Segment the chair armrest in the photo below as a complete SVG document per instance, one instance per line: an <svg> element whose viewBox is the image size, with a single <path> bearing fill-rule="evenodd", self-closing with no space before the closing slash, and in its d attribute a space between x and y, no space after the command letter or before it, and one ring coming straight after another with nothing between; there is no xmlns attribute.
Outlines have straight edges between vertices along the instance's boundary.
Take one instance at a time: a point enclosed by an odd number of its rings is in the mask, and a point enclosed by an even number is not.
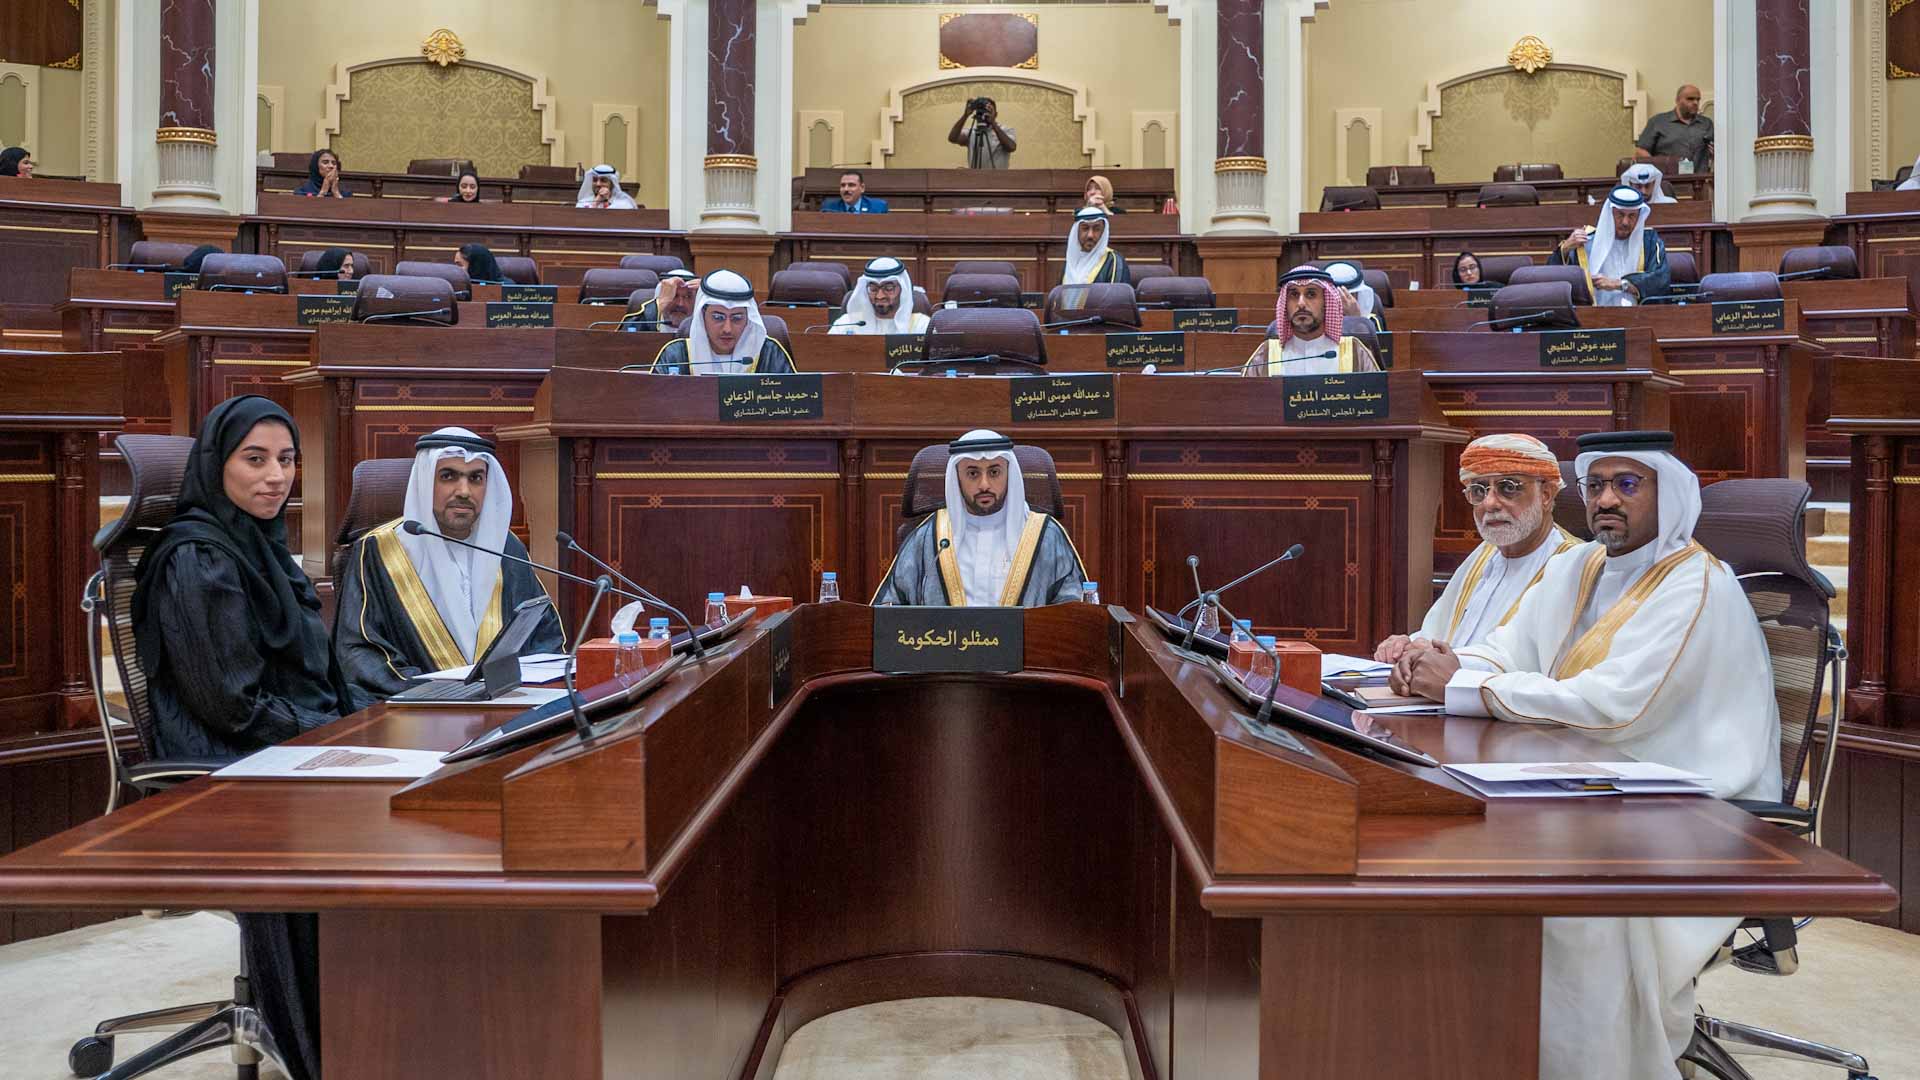
<svg viewBox="0 0 1920 1080"><path fill-rule="evenodd" d="M1786 803L1762 800L1728 800L1735 806L1755 816L1800 835L1810 832L1814 824L1813 811Z"/></svg>
<svg viewBox="0 0 1920 1080"><path fill-rule="evenodd" d="M183 784L190 780L207 775L225 766L230 762L201 759L155 759L127 767L127 781L143 794L150 794Z"/></svg>

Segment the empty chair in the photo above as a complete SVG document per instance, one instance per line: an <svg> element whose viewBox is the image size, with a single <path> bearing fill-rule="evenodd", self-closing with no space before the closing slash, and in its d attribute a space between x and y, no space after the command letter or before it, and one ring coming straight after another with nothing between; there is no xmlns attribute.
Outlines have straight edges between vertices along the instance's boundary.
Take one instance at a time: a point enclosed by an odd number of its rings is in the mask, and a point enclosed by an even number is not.
<svg viewBox="0 0 1920 1080"><path fill-rule="evenodd" d="M1694 257L1691 252L1681 252L1668 249L1667 256L1671 285L1698 285L1700 277Z"/></svg>
<svg viewBox="0 0 1920 1080"><path fill-rule="evenodd" d="M1431 186L1435 184L1433 167L1427 166L1401 165L1397 166L1375 166L1368 169L1366 176L1366 185L1372 188L1409 186Z"/></svg>
<svg viewBox="0 0 1920 1080"><path fill-rule="evenodd" d="M685 269L683 261L678 256L650 254L648 255L628 255L621 258L619 266L624 269L648 269L659 275L671 270Z"/></svg>
<svg viewBox="0 0 1920 1080"><path fill-rule="evenodd" d="M1496 167L1492 178L1495 182L1518 183L1564 179L1562 168L1558 163L1522 163Z"/></svg>
<svg viewBox="0 0 1920 1080"><path fill-rule="evenodd" d="M932 313L926 344L928 362L935 363L951 360L986 356L1032 365L1043 365L1045 361L1044 335L1038 315L1032 310L1016 307L965 307L938 309Z"/></svg>
<svg viewBox="0 0 1920 1080"><path fill-rule="evenodd" d="M923 519L946 505L945 477L950 451L948 444L941 443L925 447L916 453L907 472L901 510L903 519L896 531L895 546L902 544ZM1019 467L1029 509L1060 518L1064 511L1064 500L1055 462L1049 452L1037 446L1016 444L1013 453Z"/></svg>
<svg viewBox="0 0 1920 1080"><path fill-rule="evenodd" d="M1773 300L1783 298L1778 276L1772 272L1760 271L1709 273L1700 282L1700 292L1710 294L1710 299L1716 302L1748 300Z"/></svg>
<svg viewBox="0 0 1920 1080"><path fill-rule="evenodd" d="M601 268L588 269L583 275L580 290L580 303L610 304L623 302L636 290L650 290L658 285L659 275L648 269Z"/></svg>
<svg viewBox="0 0 1920 1080"><path fill-rule="evenodd" d="M1137 290L1143 282L1152 278L1177 276L1177 271L1171 266L1160 263L1139 263L1129 262L1127 266L1130 284Z"/></svg>
<svg viewBox="0 0 1920 1080"><path fill-rule="evenodd" d="M943 294L943 302L1016 308L1021 306L1020 281L1013 274L991 273L954 273L948 277Z"/></svg>
<svg viewBox="0 0 1920 1080"><path fill-rule="evenodd" d="M1362 281L1374 291L1380 307L1389 308L1394 307L1394 296L1390 278L1385 271L1362 268Z"/></svg>
<svg viewBox="0 0 1920 1080"><path fill-rule="evenodd" d="M1151 278L1141 283L1136 292L1139 306L1161 306L1171 308L1212 308L1215 303L1215 293L1206 277L1171 276Z"/></svg>
<svg viewBox="0 0 1920 1080"><path fill-rule="evenodd" d="M352 316L355 322L395 322L452 325L458 322L458 308L452 283L442 276L371 275L360 279Z"/></svg>
<svg viewBox="0 0 1920 1080"><path fill-rule="evenodd" d="M497 255L495 260L499 270L506 280L515 284L528 285L536 285L541 283L539 268L536 260L530 257Z"/></svg>
<svg viewBox="0 0 1920 1080"><path fill-rule="evenodd" d="M306 273L316 272L327 249L313 249L302 253L298 267L299 271ZM349 256L353 264L355 278L360 278L372 273L373 269L370 259L363 253L356 251L350 251Z"/></svg>
<svg viewBox="0 0 1920 1080"><path fill-rule="evenodd" d="M841 297L851 290L854 282L859 275L843 263L823 260L803 260L790 263L785 269L793 271L814 271L834 273L840 277L843 283Z"/></svg>
<svg viewBox="0 0 1920 1080"><path fill-rule="evenodd" d="M842 305L852 287L839 275L829 271L814 269L790 269L776 271L772 276L768 298L769 303L820 305L835 307Z"/></svg>
<svg viewBox="0 0 1920 1080"><path fill-rule="evenodd" d="M1534 206L1539 204L1538 192L1530 183L1504 183L1483 184L1477 195L1476 205L1481 207Z"/></svg>
<svg viewBox="0 0 1920 1080"><path fill-rule="evenodd" d="M286 266L280 259L271 255L215 253L207 255L202 264L196 287L203 290L284 292L286 288Z"/></svg>
<svg viewBox="0 0 1920 1080"><path fill-rule="evenodd" d="M1018 268L1014 262L1001 260L956 260L950 271L952 275L969 274L1001 274L1015 278L1017 285L1019 277Z"/></svg>
<svg viewBox="0 0 1920 1080"><path fill-rule="evenodd" d="M352 471L350 492L345 512L335 538L335 551L330 561L333 574L337 580L346 573L346 558L354 542L371 529L401 516L404 512L405 495L415 458L368 458L356 464Z"/></svg>
<svg viewBox="0 0 1920 1080"><path fill-rule="evenodd" d="M1564 281L1543 281L1526 284L1510 284L1496 291L1492 298L1489 318L1496 322L1533 316L1533 320L1522 323L1508 323L1508 327L1516 325L1535 330L1578 329L1580 325L1574 311L1574 297L1571 285Z"/></svg>
<svg viewBox="0 0 1920 1080"><path fill-rule="evenodd" d="M1105 333L1111 331L1137 330L1140 324L1136 295L1132 286L1117 283L1056 286L1047 296L1043 318L1048 327L1072 333ZM1055 326L1064 322L1077 325Z"/></svg>
<svg viewBox="0 0 1920 1080"><path fill-rule="evenodd" d="M552 182L573 184L578 182L580 178L577 169L572 166L562 166L527 164L519 167L517 179L541 182Z"/></svg>
<svg viewBox="0 0 1920 1080"><path fill-rule="evenodd" d="M430 158L428 159L413 159L409 161L406 171L409 175L421 175L451 177L458 177L463 170L475 170L472 160L449 158Z"/></svg>
<svg viewBox="0 0 1920 1080"><path fill-rule="evenodd" d="M1359 186L1330 186L1324 189L1320 210L1326 212L1380 209L1381 205L1378 192L1373 187Z"/></svg>
<svg viewBox="0 0 1920 1080"><path fill-rule="evenodd" d="M1855 251L1850 247L1841 245L1794 247L1784 253L1779 269L1781 275L1802 274L1809 278L1828 280L1856 279L1860 276Z"/></svg>
<svg viewBox="0 0 1920 1080"><path fill-rule="evenodd" d="M121 265L127 268L152 269L179 269L183 267L186 259L195 249L195 245L181 242L142 240L132 244L128 262Z"/></svg>
<svg viewBox="0 0 1920 1080"><path fill-rule="evenodd" d="M1525 255L1489 255L1478 257L1483 281L1487 283L1508 284L1513 271L1521 267L1534 265L1532 258Z"/></svg>
<svg viewBox="0 0 1920 1080"><path fill-rule="evenodd" d="M1530 265L1515 269L1507 281L1511 285L1521 285L1552 281L1563 281L1571 285L1574 304L1582 306L1592 305L1593 300L1585 272L1578 266L1544 265L1538 266Z"/></svg>
<svg viewBox="0 0 1920 1080"><path fill-rule="evenodd" d="M393 275L403 277L436 277L448 282L456 299L462 301L472 300L472 284L465 269L453 263L440 263L408 260L399 262L395 267Z"/></svg>

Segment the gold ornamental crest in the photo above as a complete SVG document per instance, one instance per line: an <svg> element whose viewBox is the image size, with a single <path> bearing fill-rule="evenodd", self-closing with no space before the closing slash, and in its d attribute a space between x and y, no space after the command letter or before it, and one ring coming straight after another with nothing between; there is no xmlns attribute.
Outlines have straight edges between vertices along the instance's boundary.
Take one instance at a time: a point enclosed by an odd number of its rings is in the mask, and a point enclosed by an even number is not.
<svg viewBox="0 0 1920 1080"><path fill-rule="evenodd" d="M436 30L425 39L421 47L421 53L426 59L443 67L459 62L466 58L466 49L457 36L450 29L442 28Z"/></svg>
<svg viewBox="0 0 1920 1080"><path fill-rule="evenodd" d="M1530 75L1547 66L1552 62L1553 56L1551 49L1539 38L1533 35L1526 35L1517 41L1508 54L1507 60L1512 67Z"/></svg>

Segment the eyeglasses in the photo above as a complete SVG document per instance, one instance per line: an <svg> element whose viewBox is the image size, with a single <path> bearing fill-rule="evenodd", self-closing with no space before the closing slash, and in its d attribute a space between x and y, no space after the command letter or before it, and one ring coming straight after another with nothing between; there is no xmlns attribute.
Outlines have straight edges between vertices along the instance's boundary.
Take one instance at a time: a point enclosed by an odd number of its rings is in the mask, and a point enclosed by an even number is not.
<svg viewBox="0 0 1920 1080"><path fill-rule="evenodd" d="M1579 481L1581 488L1586 499L1591 500L1599 497L1611 485L1622 498L1630 499L1634 497L1642 485L1646 482L1646 478L1633 473L1622 473L1610 478L1588 476Z"/></svg>
<svg viewBox="0 0 1920 1080"><path fill-rule="evenodd" d="M1510 477L1504 477L1494 481L1474 481L1464 486L1462 492L1469 505L1477 505L1484 501L1490 492L1497 492L1501 499L1511 501L1518 497L1526 488L1529 481Z"/></svg>

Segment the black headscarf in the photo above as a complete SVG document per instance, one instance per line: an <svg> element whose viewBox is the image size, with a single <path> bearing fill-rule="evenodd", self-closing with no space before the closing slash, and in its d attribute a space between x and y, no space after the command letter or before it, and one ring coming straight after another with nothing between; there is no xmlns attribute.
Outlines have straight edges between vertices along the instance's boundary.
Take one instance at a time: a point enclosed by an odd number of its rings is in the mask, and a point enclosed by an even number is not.
<svg viewBox="0 0 1920 1080"><path fill-rule="evenodd" d="M330 148L322 148L313 152L310 156L308 166L308 183L317 193L324 182L320 169L320 158L325 154L333 153ZM339 160L338 154L334 154L338 163Z"/></svg>
<svg viewBox="0 0 1920 1080"><path fill-rule="evenodd" d="M460 248L460 252L467 260L467 273L471 282L500 282L505 279L491 250L485 244L471 243Z"/></svg>
<svg viewBox="0 0 1920 1080"><path fill-rule="evenodd" d="M254 627L266 658L327 672L329 646L324 637L310 641L302 609L319 612L322 604L310 580L290 562L284 505L272 520L260 520L232 502L225 493L223 467L257 422L276 421L288 428L297 454L300 434L290 415L279 405L262 396L247 395L227 399L208 413L190 452L174 515L141 562L131 612L142 656L163 656L164 642L146 640L159 633L158 620L148 618L147 603L151 578L181 544L200 543L220 550L235 562L255 622Z"/></svg>
<svg viewBox="0 0 1920 1080"><path fill-rule="evenodd" d="M196 274L201 272L203 262L208 255L220 253L220 248L210 244L204 244L197 247L183 260L182 267L184 272Z"/></svg>
<svg viewBox="0 0 1920 1080"><path fill-rule="evenodd" d="M336 275L352 256L351 252L344 248L332 247L324 250L315 264L314 270L319 273L331 273Z"/></svg>
<svg viewBox="0 0 1920 1080"><path fill-rule="evenodd" d="M469 167L462 169L456 178L456 185L450 201L457 203L469 201L464 199L459 189L459 181L470 176L474 178L476 185L475 197L470 201L475 203L482 202L478 189L479 179L476 169Z"/></svg>
<svg viewBox="0 0 1920 1080"><path fill-rule="evenodd" d="M20 147L9 147L0 152L0 176L19 176L19 163L29 157L28 151Z"/></svg>
<svg viewBox="0 0 1920 1080"><path fill-rule="evenodd" d="M1451 272L1451 282L1456 286L1462 285L1460 277L1460 261L1467 258L1473 258L1481 268L1481 281L1472 284L1481 285L1487 284L1484 265L1478 257L1469 251L1462 251L1456 255Z"/></svg>

